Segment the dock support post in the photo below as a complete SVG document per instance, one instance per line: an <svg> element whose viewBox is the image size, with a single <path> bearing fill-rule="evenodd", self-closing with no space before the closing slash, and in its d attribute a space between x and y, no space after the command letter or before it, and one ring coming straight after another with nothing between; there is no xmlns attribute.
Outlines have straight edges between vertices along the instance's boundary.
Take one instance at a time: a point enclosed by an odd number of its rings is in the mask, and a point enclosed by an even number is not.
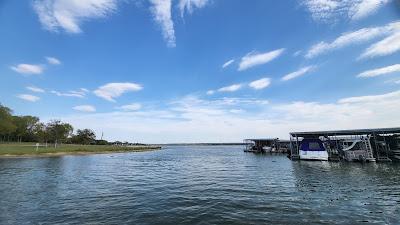
<svg viewBox="0 0 400 225"><path fill-rule="evenodd" d="M293 145L292 140L292 136L290 133L290 158L292 158L293 154Z"/></svg>
<svg viewBox="0 0 400 225"><path fill-rule="evenodd" d="M390 147L388 143L386 141L385 134L383 131L383 136L385 145L386 159L385 160L389 161L389 155Z"/></svg>

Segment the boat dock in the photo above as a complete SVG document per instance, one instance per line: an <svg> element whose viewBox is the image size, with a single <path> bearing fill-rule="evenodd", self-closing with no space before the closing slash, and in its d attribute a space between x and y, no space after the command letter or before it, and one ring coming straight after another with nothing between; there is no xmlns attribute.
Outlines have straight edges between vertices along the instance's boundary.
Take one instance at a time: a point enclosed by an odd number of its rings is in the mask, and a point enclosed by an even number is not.
<svg viewBox="0 0 400 225"><path fill-rule="evenodd" d="M323 147L326 151L328 155L328 160L333 161L341 160L350 161L357 161L372 162L377 161L382 162L386 162L394 160L400 160L400 128L381 128L379 129L363 129L347 130L325 131L303 132L294 132L290 133L290 141L291 145L290 158L293 160L301 159L302 157L301 153L302 141L308 139L318 139L323 143Z"/></svg>
<svg viewBox="0 0 400 225"><path fill-rule="evenodd" d="M265 138L263 139L246 139L244 140L245 148L244 152L263 153L285 153L289 152L290 146L290 141L280 140L278 139L280 138Z"/></svg>
<svg viewBox="0 0 400 225"><path fill-rule="evenodd" d="M245 139L244 142L246 145L244 152L263 153L271 152L287 153L290 160L319 160L338 161L381 162L400 161L400 128L379 128L377 129L363 129L343 130L321 131L291 132L288 141L282 140L278 138L252 139Z"/></svg>

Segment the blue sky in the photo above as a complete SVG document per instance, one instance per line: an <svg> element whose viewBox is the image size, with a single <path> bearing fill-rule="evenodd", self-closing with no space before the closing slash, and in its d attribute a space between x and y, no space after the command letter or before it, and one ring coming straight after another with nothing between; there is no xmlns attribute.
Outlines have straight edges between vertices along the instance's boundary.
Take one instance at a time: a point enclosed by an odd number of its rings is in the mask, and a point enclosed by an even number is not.
<svg viewBox="0 0 400 225"><path fill-rule="evenodd" d="M12 108L16 114L29 114L38 116L44 120L57 119L72 123L76 128L91 128L109 140L124 140L150 143L239 141L251 137L274 137L287 138L290 131L400 126L400 15L399 3L393 0L293 0L289 1L199 0L91 0L84 1L56 0L19 1L2 0L0 4L0 77L0 102Z"/></svg>

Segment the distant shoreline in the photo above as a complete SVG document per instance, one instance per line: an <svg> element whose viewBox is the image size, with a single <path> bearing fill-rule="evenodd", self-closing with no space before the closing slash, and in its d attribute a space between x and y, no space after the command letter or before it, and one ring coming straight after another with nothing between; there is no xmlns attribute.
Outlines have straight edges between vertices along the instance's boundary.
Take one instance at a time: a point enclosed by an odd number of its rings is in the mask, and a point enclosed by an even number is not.
<svg viewBox="0 0 400 225"><path fill-rule="evenodd" d="M0 144L0 158L20 158L43 157L53 157L69 155L80 155L103 154L117 153L140 152L145 152L149 151L160 150L161 146L150 145L140 146L132 146L94 145L62 145L57 148L55 148L49 145L49 147L40 147L36 152L36 147L33 145L27 145L24 143L19 144L15 143L16 144Z"/></svg>
<svg viewBox="0 0 400 225"><path fill-rule="evenodd" d="M158 144L156 145L163 146L213 146L230 145L246 145L243 143L171 143L167 144Z"/></svg>

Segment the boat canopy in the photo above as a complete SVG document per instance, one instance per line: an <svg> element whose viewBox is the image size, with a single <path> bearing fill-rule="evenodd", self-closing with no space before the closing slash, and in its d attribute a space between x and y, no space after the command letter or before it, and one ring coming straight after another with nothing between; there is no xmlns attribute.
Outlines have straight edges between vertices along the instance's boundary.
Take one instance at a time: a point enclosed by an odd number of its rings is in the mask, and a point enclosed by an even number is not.
<svg viewBox="0 0 400 225"><path fill-rule="evenodd" d="M319 139L304 139L301 141L300 150L303 151L326 151L321 140Z"/></svg>

